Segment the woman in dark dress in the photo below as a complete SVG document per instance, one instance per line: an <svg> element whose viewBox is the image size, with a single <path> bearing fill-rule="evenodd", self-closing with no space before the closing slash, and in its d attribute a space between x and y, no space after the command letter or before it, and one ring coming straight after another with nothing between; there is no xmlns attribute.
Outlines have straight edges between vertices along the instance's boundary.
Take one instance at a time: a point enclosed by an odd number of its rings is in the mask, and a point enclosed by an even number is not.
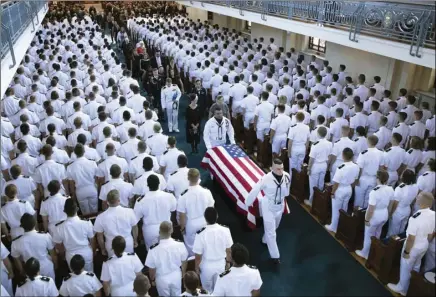
<svg viewBox="0 0 436 297"><path fill-rule="evenodd" d="M201 116L200 109L197 103L199 97L195 94L190 94L189 96L190 100L190 104L187 108L185 116L186 116L186 136L187 142L191 144L192 154L198 153L198 145L200 141L200 128Z"/></svg>

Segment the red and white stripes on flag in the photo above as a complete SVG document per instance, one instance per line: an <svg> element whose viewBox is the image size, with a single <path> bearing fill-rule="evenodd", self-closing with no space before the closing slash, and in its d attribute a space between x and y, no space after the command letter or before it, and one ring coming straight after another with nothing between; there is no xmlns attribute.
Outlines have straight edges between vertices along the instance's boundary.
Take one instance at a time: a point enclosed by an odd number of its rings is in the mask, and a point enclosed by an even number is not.
<svg viewBox="0 0 436 297"><path fill-rule="evenodd" d="M259 216L259 207L258 200L255 201L253 205L247 209L245 203L245 199L248 195L253 187L262 177L265 173L238 145L226 145L212 148L207 151L201 163L202 167L209 170L225 191L228 196L236 203L238 212L247 217L247 224L252 229L256 228L256 217ZM285 199L285 208L284 213L289 213L289 208ZM262 199L264 195L262 190L258 195L257 199Z"/></svg>

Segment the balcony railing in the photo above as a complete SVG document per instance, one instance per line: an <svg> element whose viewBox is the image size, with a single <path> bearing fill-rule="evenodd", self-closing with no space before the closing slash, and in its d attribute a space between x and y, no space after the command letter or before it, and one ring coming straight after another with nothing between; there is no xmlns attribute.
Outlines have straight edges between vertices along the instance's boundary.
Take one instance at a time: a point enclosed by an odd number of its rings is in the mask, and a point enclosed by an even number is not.
<svg viewBox="0 0 436 297"><path fill-rule="evenodd" d="M1 43L0 52L2 60L10 50L14 65L9 66L12 67L15 65L15 57L13 47L14 44L29 25L32 24L32 30L35 30L35 24L39 23L38 13L43 6L47 4L47 0L41 1L9 1L1 3Z"/></svg>
<svg viewBox="0 0 436 297"><path fill-rule="evenodd" d="M435 48L435 6L433 1L426 5L385 2L347 1L313 0L303 1L226 1L211 0L202 2L235 8L240 10L242 16L244 11L250 11L260 13L262 19L266 21L269 15L299 21L316 23L321 26L349 31L349 39L354 42L358 42L359 34L367 35L404 43L410 44L410 55L421 57L420 51L422 47Z"/></svg>

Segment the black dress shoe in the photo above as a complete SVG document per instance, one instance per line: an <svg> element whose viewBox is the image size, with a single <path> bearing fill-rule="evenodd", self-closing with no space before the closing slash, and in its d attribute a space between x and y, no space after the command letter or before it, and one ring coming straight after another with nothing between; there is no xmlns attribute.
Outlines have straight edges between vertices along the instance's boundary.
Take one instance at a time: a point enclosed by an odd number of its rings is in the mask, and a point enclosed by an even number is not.
<svg viewBox="0 0 436 297"><path fill-rule="evenodd" d="M265 246L267 246L267 243L264 243L261 239L260 243Z"/></svg>
<svg viewBox="0 0 436 297"><path fill-rule="evenodd" d="M277 265L281 264L281 262L279 258L273 258L271 259L273 264Z"/></svg>

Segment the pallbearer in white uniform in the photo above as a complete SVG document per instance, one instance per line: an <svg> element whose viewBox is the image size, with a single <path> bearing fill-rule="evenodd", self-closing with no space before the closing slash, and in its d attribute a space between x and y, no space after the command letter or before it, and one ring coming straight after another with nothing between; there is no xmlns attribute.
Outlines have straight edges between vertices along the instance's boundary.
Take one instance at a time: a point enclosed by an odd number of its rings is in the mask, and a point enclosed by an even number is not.
<svg viewBox="0 0 436 297"><path fill-rule="evenodd" d="M391 199L393 199L394 193L393 188L387 185L389 178L389 174L383 170L379 170L376 175L377 181L377 185L369 194L369 205L365 217L365 231L363 249L356 251L356 254L361 257L367 259L369 254L371 243L371 239L373 236L380 239L382 228L388 219L388 207Z"/></svg>
<svg viewBox="0 0 436 297"><path fill-rule="evenodd" d="M272 171L262 177L262 178L252 189L245 201L247 208L251 206L258 197L262 190L264 193L264 197L259 200L261 213L263 217L264 225L264 235L262 239L262 243L266 243L272 260L276 264L280 264L280 255L276 240L276 230L280 223L283 212L285 208L285 199L289 194L290 185L291 181L290 176L287 172L284 172L282 160L274 159L273 162Z"/></svg>
<svg viewBox="0 0 436 297"><path fill-rule="evenodd" d="M217 146L224 145L227 143L227 135L231 144L235 144L234 134L234 130L230 120L223 116L223 112L221 108L216 108L214 112L214 116L206 122L203 134L205 144L207 149L210 149Z"/></svg>
<svg viewBox="0 0 436 297"><path fill-rule="evenodd" d="M168 126L169 132L179 132L178 127L178 118L179 104L179 100L181 96L181 92L179 88L176 84L172 84L171 78L166 78L166 85L162 88L161 93L161 101L162 107L167 116Z"/></svg>
<svg viewBox="0 0 436 297"><path fill-rule="evenodd" d="M417 197L416 202L420 209L409 219L408 226L406 231L407 237L403 247L400 265L400 279L398 284L388 283L388 288L395 292L405 296L409 286L412 270L419 272L422 259L429 247L429 242L432 241L435 230L435 212L430 209L434 202L434 198L432 194L427 192L421 192Z"/></svg>

